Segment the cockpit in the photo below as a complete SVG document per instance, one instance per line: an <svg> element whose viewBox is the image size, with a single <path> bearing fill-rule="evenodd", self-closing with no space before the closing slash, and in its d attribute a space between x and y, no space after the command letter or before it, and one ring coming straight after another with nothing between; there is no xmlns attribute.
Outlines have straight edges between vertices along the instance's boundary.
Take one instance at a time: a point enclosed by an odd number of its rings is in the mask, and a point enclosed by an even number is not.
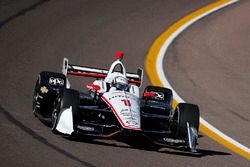
<svg viewBox="0 0 250 167"><path fill-rule="evenodd" d="M115 90L120 90L127 91L128 89L128 83L127 78L125 78L122 76L119 76L115 77L111 84L111 87L115 87L117 89Z"/></svg>

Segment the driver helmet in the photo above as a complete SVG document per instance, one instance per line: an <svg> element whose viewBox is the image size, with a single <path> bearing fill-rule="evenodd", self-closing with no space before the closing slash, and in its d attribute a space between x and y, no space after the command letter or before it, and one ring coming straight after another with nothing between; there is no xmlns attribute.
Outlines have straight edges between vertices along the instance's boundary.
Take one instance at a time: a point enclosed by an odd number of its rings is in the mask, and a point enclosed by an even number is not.
<svg viewBox="0 0 250 167"><path fill-rule="evenodd" d="M122 76L118 76L116 77L115 77L112 83L113 88L114 87L116 87L117 90L126 90L128 86L128 83L127 78L126 78Z"/></svg>

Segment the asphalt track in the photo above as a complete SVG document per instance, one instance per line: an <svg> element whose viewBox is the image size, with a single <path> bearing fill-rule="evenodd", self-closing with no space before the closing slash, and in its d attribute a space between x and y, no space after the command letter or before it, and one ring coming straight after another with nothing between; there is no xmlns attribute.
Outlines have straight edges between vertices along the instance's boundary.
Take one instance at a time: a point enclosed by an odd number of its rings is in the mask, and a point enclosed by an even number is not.
<svg viewBox="0 0 250 167"><path fill-rule="evenodd" d="M187 101L197 101L202 109L204 118L218 128L247 147L249 147L250 117L248 103L250 98L249 94L250 90L249 87L250 79L248 73L250 60L248 55L250 50L248 44L250 41L248 29L250 26L246 16L250 13L250 3L246 0L218 12L213 15L209 16L193 25L193 26L183 33L172 43L172 47L168 50L167 57L165 61L165 71L167 71L167 75L172 82L177 91L181 93Z"/></svg>
<svg viewBox="0 0 250 167"><path fill-rule="evenodd" d="M143 67L146 54L155 38L169 26L183 16L213 1L209 0L194 0L191 4L184 0L178 1L152 0L136 1L76 1L59 0L33 1L24 1L30 5L25 6L16 0L10 4L6 1L0 8L1 12L0 35L0 109L0 166L172 166L249 166L249 161L233 153L205 136L201 137L199 141L199 155L194 155L174 149L164 149L157 151L146 150L146 146L141 149L132 148L123 142L119 142L115 140L73 141L52 134L49 128L45 126L32 115L31 107L34 83L39 71L43 70L60 71L63 57L68 57L71 62L84 65L108 68L114 57L115 51L124 51L126 56L124 61L128 71L135 71L139 65ZM84 90L86 83L92 81L88 79L72 79L72 86ZM246 5L236 5L218 13L229 13ZM189 101L200 102L198 97L190 97ZM220 16L213 14L210 22ZM145 77L144 86L149 84L147 77ZM182 84L177 84L177 93ZM184 89L182 95L187 98ZM177 81L172 74L173 82ZM221 110L220 115L225 116Z"/></svg>

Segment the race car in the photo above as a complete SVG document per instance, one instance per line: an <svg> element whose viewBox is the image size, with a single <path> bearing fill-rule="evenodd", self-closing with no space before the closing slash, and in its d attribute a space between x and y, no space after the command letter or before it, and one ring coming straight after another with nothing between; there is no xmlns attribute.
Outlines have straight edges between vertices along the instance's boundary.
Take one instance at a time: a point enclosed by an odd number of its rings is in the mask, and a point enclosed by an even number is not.
<svg viewBox="0 0 250 167"><path fill-rule="evenodd" d="M50 125L53 133L71 136L78 135L88 136L102 138L110 138L119 134L127 137L135 135L143 136L154 143L161 146L181 146L189 148L191 152L196 152L196 148L198 136L199 122L199 109L197 105L186 103L179 103L176 108L173 108L173 95L171 90L167 88L156 86L146 86L141 96L139 90L142 84L143 76L143 70L139 67L136 73L128 73L122 61L124 54L121 52L116 52L116 59L112 64L109 70L69 64L68 58L64 58L63 63L62 73L43 71L39 74L35 87L33 102L33 114L42 121ZM68 75L97 78L91 83L87 84L88 92L84 93L71 88Z"/></svg>

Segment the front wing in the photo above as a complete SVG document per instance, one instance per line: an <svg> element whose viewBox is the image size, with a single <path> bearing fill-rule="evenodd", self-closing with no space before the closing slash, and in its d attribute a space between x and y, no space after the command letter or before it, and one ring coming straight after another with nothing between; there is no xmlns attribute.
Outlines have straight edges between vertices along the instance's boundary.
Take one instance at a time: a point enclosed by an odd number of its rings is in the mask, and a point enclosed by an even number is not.
<svg viewBox="0 0 250 167"><path fill-rule="evenodd" d="M82 120L78 122L73 122L73 118L70 117L71 108L68 108L61 112L56 129L61 133L65 135L82 135L94 137L99 138L111 138L117 135L121 135L126 137L133 136L138 136L138 135L142 136L146 138L155 144L163 146L174 145L188 145L188 140L175 138L173 132L169 131L159 130L155 129L155 130L144 129L138 130L134 130L122 128L118 121L114 121L112 125L110 122L90 122ZM107 113L112 115L112 111L108 112L107 110L102 112L107 114ZM159 117L160 120L163 117Z"/></svg>

